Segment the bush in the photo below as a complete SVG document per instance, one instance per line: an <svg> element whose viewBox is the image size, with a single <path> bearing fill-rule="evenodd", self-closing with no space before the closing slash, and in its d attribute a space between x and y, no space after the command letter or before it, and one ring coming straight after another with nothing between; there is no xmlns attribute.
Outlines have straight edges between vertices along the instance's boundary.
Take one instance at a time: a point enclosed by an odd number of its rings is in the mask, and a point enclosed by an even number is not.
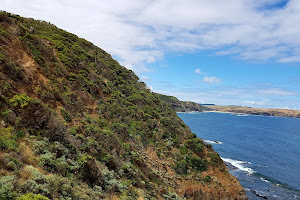
<svg viewBox="0 0 300 200"><path fill-rule="evenodd" d="M127 188L126 184L119 181L115 179L116 174L114 172L107 169L105 169L101 171L104 183L104 189L107 190L111 190L119 192L122 192L127 189Z"/></svg>
<svg viewBox="0 0 300 200"><path fill-rule="evenodd" d="M197 170L198 171L205 171L207 169L206 165L206 161L202 159L199 157L191 157L190 159L189 157L191 167Z"/></svg>
<svg viewBox="0 0 300 200"><path fill-rule="evenodd" d="M18 94L20 95L16 95L11 99L8 101L16 107L17 106L21 108L22 110L24 107L28 107L32 102L32 104L36 104L40 102L39 101L34 99L30 97L26 94Z"/></svg>
<svg viewBox="0 0 300 200"><path fill-rule="evenodd" d="M15 198L17 194L12 190L14 189L13 182L15 181L14 178L16 177L12 176L5 176L0 178L0 199L3 200L8 200L15 199Z"/></svg>
<svg viewBox="0 0 300 200"><path fill-rule="evenodd" d="M188 164L186 160L183 159L176 162L175 170L178 174L182 174L186 175L187 173L188 168Z"/></svg>
<svg viewBox="0 0 300 200"><path fill-rule="evenodd" d="M194 153L198 154L198 155L202 153L204 148L204 144L203 140L202 140L199 138L192 138L194 139L190 139L186 141L185 146L189 149L193 151Z"/></svg>
<svg viewBox="0 0 300 200"><path fill-rule="evenodd" d="M13 128L11 127L7 128L3 128L5 129L0 128L0 150L14 150L18 147L17 138L16 136L12 134L13 130Z"/></svg>
<svg viewBox="0 0 300 200"><path fill-rule="evenodd" d="M37 194L49 195L49 184L46 176L40 172L39 173L38 169L30 165L31 166L26 166L21 173L31 178L21 184L20 187L21 191L26 192L31 192Z"/></svg>
<svg viewBox="0 0 300 200"><path fill-rule="evenodd" d="M70 122L72 121L71 115L65 110L64 109L60 109L62 115L65 120L65 121Z"/></svg>
<svg viewBox="0 0 300 200"><path fill-rule="evenodd" d="M27 193L29 194L26 194L18 198L17 200L48 200L50 199L46 197L39 194Z"/></svg>
<svg viewBox="0 0 300 200"><path fill-rule="evenodd" d="M55 170L53 168L54 165L55 155L56 154L48 152L44 154L42 154L40 155L38 161L39 159L39 165L46 168L49 171Z"/></svg>

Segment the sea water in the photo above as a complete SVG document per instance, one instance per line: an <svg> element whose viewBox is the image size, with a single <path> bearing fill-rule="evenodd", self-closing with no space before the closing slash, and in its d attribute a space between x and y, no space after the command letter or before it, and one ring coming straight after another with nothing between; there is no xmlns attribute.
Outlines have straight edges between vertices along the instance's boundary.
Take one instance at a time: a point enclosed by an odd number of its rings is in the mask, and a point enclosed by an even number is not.
<svg viewBox="0 0 300 200"><path fill-rule="evenodd" d="M203 139L206 143L210 143L227 165L231 174L238 178L241 184L245 189L249 199L262 199L262 196L275 200L279 199L290 200L300 199L300 119L296 118L274 117L212 112L205 112L201 113L178 113L178 115L191 129L199 137Z"/></svg>

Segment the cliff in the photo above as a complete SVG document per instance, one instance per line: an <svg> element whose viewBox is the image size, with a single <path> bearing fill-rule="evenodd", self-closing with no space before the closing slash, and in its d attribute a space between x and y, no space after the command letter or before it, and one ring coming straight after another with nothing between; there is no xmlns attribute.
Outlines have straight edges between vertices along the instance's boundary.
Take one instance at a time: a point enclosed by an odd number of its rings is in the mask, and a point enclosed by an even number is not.
<svg viewBox="0 0 300 200"><path fill-rule="evenodd" d="M47 22L29 19L7 13L1 11L0 16L0 199L153 199L246 199L245 192L235 177L231 176L217 153L208 145L191 133L190 129L178 118L174 110L150 91L133 72L121 66L108 53L89 42L63 30Z"/></svg>
<svg viewBox="0 0 300 200"><path fill-rule="evenodd" d="M254 108L238 106L225 106L209 105L204 106L212 110L224 112L240 113L245 114L257 115L268 116L272 116L291 117L300 118L300 112L299 110L281 109L272 109Z"/></svg>
<svg viewBox="0 0 300 200"><path fill-rule="evenodd" d="M198 104L193 102L181 101L176 98L177 97L155 93L156 96L161 100L165 102L171 106L176 112L201 112L203 111L203 107L202 106Z"/></svg>

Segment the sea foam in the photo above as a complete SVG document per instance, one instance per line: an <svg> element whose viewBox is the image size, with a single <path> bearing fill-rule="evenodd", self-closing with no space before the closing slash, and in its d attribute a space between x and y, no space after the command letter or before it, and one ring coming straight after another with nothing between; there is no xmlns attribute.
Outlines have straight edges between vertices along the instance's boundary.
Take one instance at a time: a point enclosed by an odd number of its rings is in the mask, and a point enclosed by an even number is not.
<svg viewBox="0 0 300 200"><path fill-rule="evenodd" d="M203 140L205 143L210 144L222 144L222 142L220 141L215 141L207 140Z"/></svg>
<svg viewBox="0 0 300 200"><path fill-rule="evenodd" d="M221 159L225 162L229 163L233 166L240 170L245 171L249 174L253 174L255 171L252 169L248 167L243 166L246 164L251 164L250 162L240 161L227 158L222 158L221 156Z"/></svg>

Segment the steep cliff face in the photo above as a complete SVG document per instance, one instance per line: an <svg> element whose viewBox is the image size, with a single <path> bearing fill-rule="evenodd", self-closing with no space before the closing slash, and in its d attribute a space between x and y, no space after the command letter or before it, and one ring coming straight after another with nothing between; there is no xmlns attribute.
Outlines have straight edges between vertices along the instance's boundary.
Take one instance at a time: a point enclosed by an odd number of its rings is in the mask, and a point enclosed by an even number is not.
<svg viewBox="0 0 300 200"><path fill-rule="evenodd" d="M245 192L236 179L231 176L217 153L208 145L191 133L189 129L176 115L169 105L163 102L146 87L133 72L122 67L103 50L86 41L43 21L28 19L2 12L0 18L0 199L29 198L35 196L41 199L180 199L246 199Z"/></svg>
<svg viewBox="0 0 300 200"><path fill-rule="evenodd" d="M165 102L171 106L176 112L202 112L204 107L194 102L181 101L179 100L175 97L161 94L155 93L156 96L161 100Z"/></svg>

